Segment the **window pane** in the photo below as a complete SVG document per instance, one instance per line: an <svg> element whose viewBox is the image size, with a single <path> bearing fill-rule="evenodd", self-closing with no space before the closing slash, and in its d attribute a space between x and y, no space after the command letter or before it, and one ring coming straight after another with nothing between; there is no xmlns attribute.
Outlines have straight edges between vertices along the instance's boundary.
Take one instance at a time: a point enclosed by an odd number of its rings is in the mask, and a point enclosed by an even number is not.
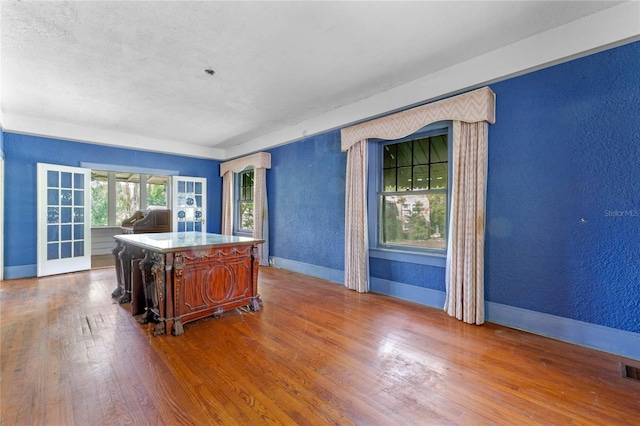
<svg viewBox="0 0 640 426"><path fill-rule="evenodd" d="M74 188L77 189L84 189L84 174L74 174Z"/></svg>
<svg viewBox="0 0 640 426"><path fill-rule="evenodd" d="M61 198L60 203L62 205L72 205L72 192L71 190L63 189L60 194L61 194Z"/></svg>
<svg viewBox="0 0 640 426"><path fill-rule="evenodd" d="M428 179L429 175L429 166L425 165L421 166L415 166L413 174L413 190L423 190L428 189L428 185L429 183Z"/></svg>
<svg viewBox="0 0 640 426"><path fill-rule="evenodd" d="M252 201L253 199L254 170L250 170L252 171L247 171L241 172L240 177L240 186L241 184L240 193L240 200L245 201Z"/></svg>
<svg viewBox="0 0 640 426"><path fill-rule="evenodd" d="M83 206L84 204L84 191L77 190L75 191L74 192L74 205L77 206Z"/></svg>
<svg viewBox="0 0 640 426"><path fill-rule="evenodd" d="M77 223L84 223L84 208L74 208L74 222Z"/></svg>
<svg viewBox="0 0 640 426"><path fill-rule="evenodd" d="M411 173L412 167L403 167L398 169L398 182L397 191L406 191L411 189Z"/></svg>
<svg viewBox="0 0 640 426"><path fill-rule="evenodd" d="M50 187L58 187L59 185L59 172L55 171L48 171L47 174L47 186Z"/></svg>
<svg viewBox="0 0 640 426"><path fill-rule="evenodd" d="M412 162L412 157L411 142L406 142L397 144L398 166L410 166Z"/></svg>
<svg viewBox="0 0 640 426"><path fill-rule="evenodd" d="M427 137L426 139L422 139L414 141L414 164L428 164L429 160L428 153L429 155L429 140Z"/></svg>
<svg viewBox="0 0 640 426"><path fill-rule="evenodd" d="M253 230L253 202L240 202L240 229L247 230Z"/></svg>
<svg viewBox="0 0 640 426"><path fill-rule="evenodd" d="M59 223L59 208L57 207L49 207L47 210L47 223Z"/></svg>
<svg viewBox="0 0 640 426"><path fill-rule="evenodd" d="M403 229L402 228L402 223L399 205L396 202L397 198L394 196L382 196L383 203L382 210L382 216L381 220L382 224L381 229L381 242L386 243L390 243L402 240Z"/></svg>
<svg viewBox="0 0 640 426"><path fill-rule="evenodd" d="M71 223L72 219L72 211L71 207L63 207L65 208L61 208L61 215L60 217L61 223Z"/></svg>
<svg viewBox="0 0 640 426"><path fill-rule="evenodd" d="M57 206L59 203L59 193L58 189L48 189L47 192L47 204L49 205L53 205Z"/></svg>
<svg viewBox="0 0 640 426"><path fill-rule="evenodd" d="M84 256L84 243L83 241L73 242L74 250L74 257L80 257Z"/></svg>
<svg viewBox="0 0 640 426"><path fill-rule="evenodd" d="M431 189L442 189L447 188L447 164L445 163L443 164L435 164L431 165L431 169L430 184Z"/></svg>
<svg viewBox="0 0 640 426"><path fill-rule="evenodd" d="M108 185L106 180L94 180L92 177L91 186L91 226L108 226Z"/></svg>
<svg viewBox="0 0 640 426"><path fill-rule="evenodd" d="M73 229L74 233L73 237L74 237L75 240L84 239L84 226L82 225L74 225Z"/></svg>
<svg viewBox="0 0 640 426"><path fill-rule="evenodd" d="M396 144L392 144L394 145L385 145L383 149L384 164L383 165L384 168L396 167Z"/></svg>
<svg viewBox="0 0 640 426"><path fill-rule="evenodd" d="M431 163L444 162L448 162L447 139L447 135L439 135L431 138Z"/></svg>
<svg viewBox="0 0 640 426"><path fill-rule="evenodd" d="M59 185L63 188L72 188L72 173L66 172L61 172L61 185Z"/></svg>
<svg viewBox="0 0 640 426"><path fill-rule="evenodd" d="M139 196L139 182L126 182L120 181L116 183L116 223L120 224L125 219L133 215L134 212L140 209Z"/></svg>
<svg viewBox="0 0 640 426"><path fill-rule="evenodd" d="M147 206L152 207L167 207L167 201L166 184L147 184Z"/></svg>
<svg viewBox="0 0 640 426"><path fill-rule="evenodd" d="M70 225L61 225L61 236L60 240L68 241L72 239L72 226Z"/></svg>
<svg viewBox="0 0 640 426"><path fill-rule="evenodd" d="M50 243L52 244L47 244L47 260L51 260L60 258L59 257L59 244L57 243Z"/></svg>
<svg viewBox="0 0 640 426"><path fill-rule="evenodd" d="M47 228L47 241L50 242L54 242L59 240L59 226L57 225L48 225Z"/></svg>
<svg viewBox="0 0 640 426"><path fill-rule="evenodd" d="M417 194L381 196L382 202L381 232L380 241L384 244L408 246L435 249L446 249L446 193L431 193L429 194Z"/></svg>
<svg viewBox="0 0 640 426"><path fill-rule="evenodd" d="M392 169L386 169L384 170L383 179L383 191L396 191L396 169L394 168Z"/></svg>

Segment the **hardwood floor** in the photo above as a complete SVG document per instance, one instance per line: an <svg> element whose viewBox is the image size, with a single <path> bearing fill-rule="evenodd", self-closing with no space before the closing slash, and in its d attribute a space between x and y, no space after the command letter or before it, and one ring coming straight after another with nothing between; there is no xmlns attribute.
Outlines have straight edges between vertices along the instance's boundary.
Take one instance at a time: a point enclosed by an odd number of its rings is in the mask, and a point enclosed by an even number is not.
<svg viewBox="0 0 640 426"><path fill-rule="evenodd" d="M108 267L114 267L115 263L113 254L108 254L104 255L91 255L91 268L96 269Z"/></svg>
<svg viewBox="0 0 640 426"><path fill-rule="evenodd" d="M376 294L357 294L339 285L282 270L264 267L260 273L259 290L265 305L261 311L235 310L220 317L186 324L184 336L151 336L152 325L139 325L129 313L127 305L119 305L109 297L116 284L113 267L38 279L9 280L0 283L1 369L1 425L194 424L358 424L362 425L497 424L638 424L640 409L640 382L621 377L621 362L640 366L639 362L491 324L473 326L461 323L438 310Z"/></svg>

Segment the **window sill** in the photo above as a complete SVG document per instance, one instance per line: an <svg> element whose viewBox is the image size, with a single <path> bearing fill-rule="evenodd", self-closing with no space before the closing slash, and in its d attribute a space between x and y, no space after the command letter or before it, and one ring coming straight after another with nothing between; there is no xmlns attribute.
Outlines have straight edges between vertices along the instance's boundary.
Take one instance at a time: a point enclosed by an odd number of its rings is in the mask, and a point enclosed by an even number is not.
<svg viewBox="0 0 640 426"><path fill-rule="evenodd" d="M369 257L401 262L418 264L446 268L446 254L434 253L426 253L413 252L381 248L369 248Z"/></svg>

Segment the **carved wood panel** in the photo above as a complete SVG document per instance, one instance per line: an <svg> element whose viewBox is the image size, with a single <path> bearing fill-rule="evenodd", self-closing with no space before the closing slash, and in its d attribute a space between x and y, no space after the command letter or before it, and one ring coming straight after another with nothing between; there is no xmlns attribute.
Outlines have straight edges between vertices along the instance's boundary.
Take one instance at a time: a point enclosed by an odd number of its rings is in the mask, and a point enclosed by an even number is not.
<svg viewBox="0 0 640 426"><path fill-rule="evenodd" d="M213 248L206 251L195 251L176 254L174 265L175 318L185 322L235 307L249 304L254 296L254 263L252 246Z"/></svg>

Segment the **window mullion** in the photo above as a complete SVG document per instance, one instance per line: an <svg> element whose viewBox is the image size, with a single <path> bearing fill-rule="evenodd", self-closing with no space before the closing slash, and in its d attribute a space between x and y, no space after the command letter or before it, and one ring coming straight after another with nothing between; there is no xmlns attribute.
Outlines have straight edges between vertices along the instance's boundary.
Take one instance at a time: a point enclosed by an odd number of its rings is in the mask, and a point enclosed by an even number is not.
<svg viewBox="0 0 640 426"><path fill-rule="evenodd" d="M117 226L116 221L116 172L108 172L108 226Z"/></svg>
<svg viewBox="0 0 640 426"><path fill-rule="evenodd" d="M431 175L432 158L431 160L432 143L431 138L428 138L427 149L428 149L427 158L428 165L427 170L427 178L428 188L431 189L432 185L431 179L432 173Z"/></svg>
<svg viewBox="0 0 640 426"><path fill-rule="evenodd" d="M140 208L142 210L146 209L148 207L147 180L147 175L145 174L140 174L139 185Z"/></svg>

